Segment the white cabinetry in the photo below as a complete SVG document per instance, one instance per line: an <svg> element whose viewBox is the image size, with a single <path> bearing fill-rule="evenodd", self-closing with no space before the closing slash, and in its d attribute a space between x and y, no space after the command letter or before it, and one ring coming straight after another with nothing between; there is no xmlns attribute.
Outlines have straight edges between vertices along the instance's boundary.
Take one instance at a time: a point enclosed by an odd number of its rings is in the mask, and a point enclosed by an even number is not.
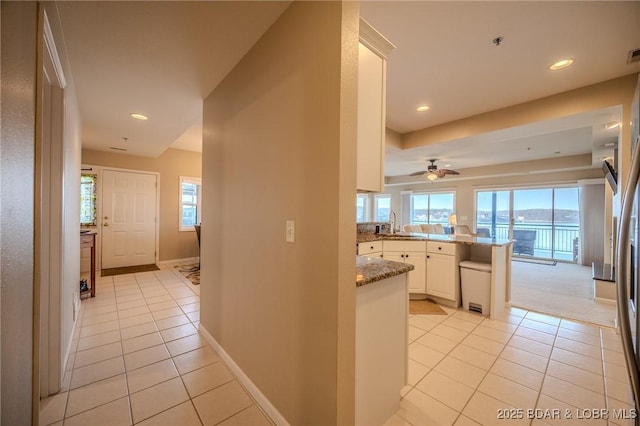
<svg viewBox="0 0 640 426"><path fill-rule="evenodd" d="M407 384L408 364L408 311L407 280L406 273L356 288L355 337L355 425L382 425L399 409L401 389Z"/></svg>
<svg viewBox="0 0 640 426"><path fill-rule="evenodd" d="M371 192L382 192L384 183L384 160L386 86L386 60L394 46L365 21L360 18L360 32L358 82L357 151L357 190Z"/></svg>
<svg viewBox="0 0 640 426"><path fill-rule="evenodd" d="M382 241L372 241L370 242L363 242L358 244L358 255L370 257L382 257L383 250L383 246Z"/></svg>
<svg viewBox="0 0 640 426"><path fill-rule="evenodd" d="M414 266L414 269L408 273L408 287L409 293L420 293L424 294L426 290L425 284L427 263L426 254L426 241L384 241L383 248L383 256L385 260L393 261L411 264Z"/></svg>
<svg viewBox="0 0 640 426"><path fill-rule="evenodd" d="M459 264L460 260L468 256L468 247L459 244L427 241L426 268L426 294L444 299L448 301L453 302L452 306L458 307L460 304L460 283Z"/></svg>

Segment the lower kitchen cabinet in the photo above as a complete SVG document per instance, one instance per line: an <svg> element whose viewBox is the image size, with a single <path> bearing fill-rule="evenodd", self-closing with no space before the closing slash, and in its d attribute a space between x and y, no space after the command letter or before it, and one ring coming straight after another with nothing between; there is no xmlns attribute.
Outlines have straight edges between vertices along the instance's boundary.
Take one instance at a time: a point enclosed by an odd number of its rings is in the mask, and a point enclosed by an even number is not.
<svg viewBox="0 0 640 426"><path fill-rule="evenodd" d="M393 261L411 264L414 266L414 270L408 273L408 289L409 293L417 293L424 294L426 291L426 274L427 270L426 247L425 241L384 241L383 246L383 256L385 260Z"/></svg>
<svg viewBox="0 0 640 426"><path fill-rule="evenodd" d="M428 253L426 261L427 265L426 278L428 295L436 296L451 300L456 300L456 292L458 285L456 278L456 273L457 265L455 260L455 256L435 253Z"/></svg>
<svg viewBox="0 0 640 426"><path fill-rule="evenodd" d="M373 257L382 257L383 247L383 241L372 241L370 242L363 242L358 244L357 249L357 254L362 256Z"/></svg>
<svg viewBox="0 0 640 426"><path fill-rule="evenodd" d="M456 307L460 306L461 302L459 263L462 259L467 259L469 255L469 248L467 245L430 241L427 243L426 264L426 291L427 295L443 299L451 303L451 306Z"/></svg>

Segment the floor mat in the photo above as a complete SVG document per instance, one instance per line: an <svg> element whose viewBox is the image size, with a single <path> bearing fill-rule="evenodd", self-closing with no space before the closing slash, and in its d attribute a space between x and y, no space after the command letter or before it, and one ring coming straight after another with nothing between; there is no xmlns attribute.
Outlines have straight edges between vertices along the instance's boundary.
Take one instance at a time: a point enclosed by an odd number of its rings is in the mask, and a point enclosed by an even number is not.
<svg viewBox="0 0 640 426"><path fill-rule="evenodd" d="M409 308L410 314L421 314L444 315L448 315L439 305L432 301L428 299L422 300L409 300Z"/></svg>
<svg viewBox="0 0 640 426"><path fill-rule="evenodd" d="M200 267L198 263L191 264L177 265L174 267L184 276L195 285L200 285Z"/></svg>
<svg viewBox="0 0 640 426"><path fill-rule="evenodd" d="M153 264L149 264L147 265L142 265L130 266L117 268L101 269L101 277L134 273L143 272L155 271L161 269L157 265Z"/></svg>

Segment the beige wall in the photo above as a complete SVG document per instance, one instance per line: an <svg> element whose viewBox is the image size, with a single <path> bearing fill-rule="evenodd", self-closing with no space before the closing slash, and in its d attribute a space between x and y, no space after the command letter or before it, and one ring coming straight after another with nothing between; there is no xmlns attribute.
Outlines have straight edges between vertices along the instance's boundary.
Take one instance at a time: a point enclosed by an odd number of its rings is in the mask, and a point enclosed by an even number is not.
<svg viewBox="0 0 640 426"><path fill-rule="evenodd" d="M355 287L353 200L355 196L356 105L358 4L354 2L294 2L205 101L203 162L204 212L202 235L201 327L212 336L290 424L310 425L353 424ZM295 220L295 243L285 243L285 220Z"/></svg>
<svg viewBox="0 0 640 426"><path fill-rule="evenodd" d="M1 182L0 246L1 354L1 425L32 425L32 391L33 333L34 231L35 139L36 36L37 30L37 5L33 2L1 2L1 51L2 55L1 84L1 119L2 127L0 176Z"/></svg>
<svg viewBox="0 0 640 426"><path fill-rule="evenodd" d="M198 246L195 232L179 232L179 180L180 176L200 178L202 169L202 157L200 153L174 149L167 149L159 158L140 157L123 154L88 150L82 150L82 164L143 171L156 172L160 174L159 251L159 260L164 261L198 256Z"/></svg>
<svg viewBox="0 0 640 426"><path fill-rule="evenodd" d="M48 208L35 202L36 174L36 83L38 73L37 44L43 42L37 38L38 6L35 2L2 2L2 108L1 117L2 129L0 174L1 190L0 238L1 326L1 423L15 425L37 424L39 412L39 376L38 359L33 352L40 345L46 349L50 343L34 334L33 326L40 321L49 331L49 336L57 338L51 345L57 352L49 357L49 368L64 372L74 327L73 302L78 293L79 273L79 209L80 119L73 82L65 52L55 6L47 3L42 5L47 14L67 85L64 89L64 123L61 143L52 144L52 160L55 170L52 174L51 193L62 200L50 203L51 236L57 231L60 236L54 239L61 249L55 265L50 265L50 271L60 278L51 280L50 294L52 301L34 298L35 266L34 247L35 223L33 214L36 208ZM39 303L49 305L55 324L48 323L48 318L39 316Z"/></svg>

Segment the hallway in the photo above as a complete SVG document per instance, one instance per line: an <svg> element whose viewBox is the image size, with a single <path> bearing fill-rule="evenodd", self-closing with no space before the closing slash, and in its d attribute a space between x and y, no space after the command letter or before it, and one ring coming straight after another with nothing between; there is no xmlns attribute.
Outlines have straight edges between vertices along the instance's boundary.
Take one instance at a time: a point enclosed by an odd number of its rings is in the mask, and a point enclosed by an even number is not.
<svg viewBox="0 0 640 426"><path fill-rule="evenodd" d="M235 425L268 425L272 424L232 374L224 363L197 332L199 321L199 287L193 285L180 275L170 264L157 271L97 278L96 298L83 299L83 305L72 343L72 350L66 370L63 391L40 402L40 425L159 425L191 425L212 424Z"/></svg>

